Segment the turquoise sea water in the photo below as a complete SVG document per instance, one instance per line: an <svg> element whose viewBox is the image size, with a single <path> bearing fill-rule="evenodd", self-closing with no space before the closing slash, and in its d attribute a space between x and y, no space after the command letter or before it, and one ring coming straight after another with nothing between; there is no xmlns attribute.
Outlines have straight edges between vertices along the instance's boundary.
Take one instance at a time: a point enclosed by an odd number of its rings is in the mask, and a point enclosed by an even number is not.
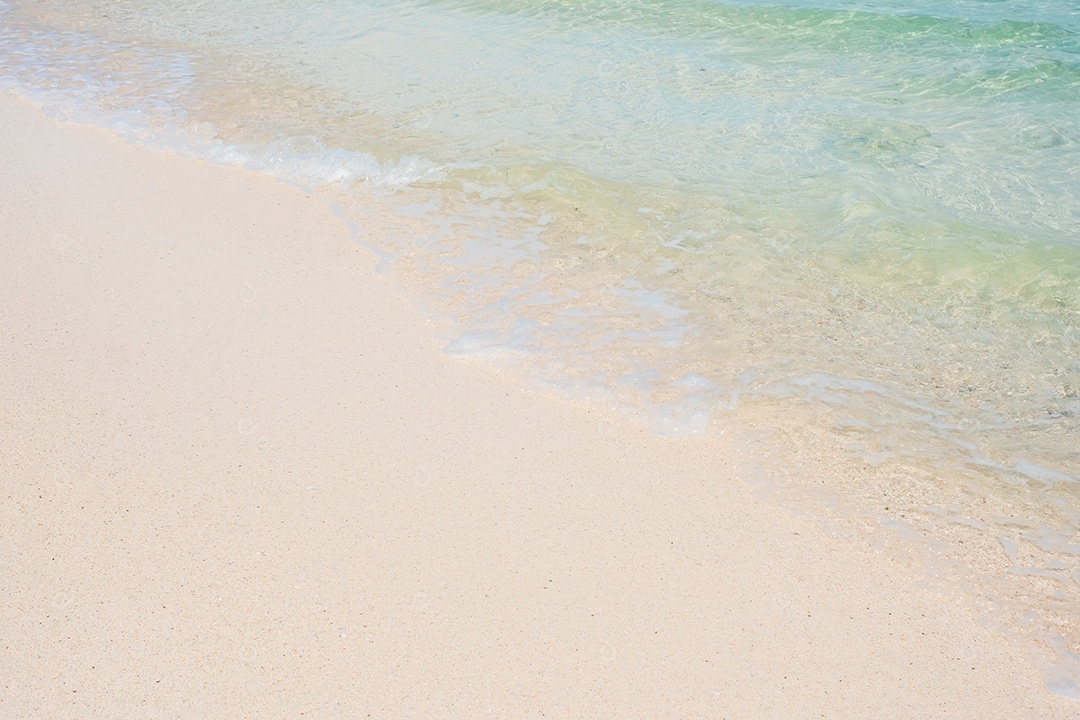
<svg viewBox="0 0 1080 720"><path fill-rule="evenodd" d="M835 494L882 525L987 548L981 567L1000 595L1019 595L1061 652L1080 640L1080 94L1080 6L1070 0L736 2L689 0L239 0L175 3L149 0L25 2L0 3L0 86L30 95L58 120L99 123L136 142L252 167L319 190L351 221L384 270L405 279L442 327L448 353L486 356L521 369L526 376L643 417L664 433L716 433L750 420L790 445L839 454L860 479L837 478ZM365 232L363 207L389 208L410 230ZM1077 686L1058 676L1056 690L1075 695Z"/></svg>

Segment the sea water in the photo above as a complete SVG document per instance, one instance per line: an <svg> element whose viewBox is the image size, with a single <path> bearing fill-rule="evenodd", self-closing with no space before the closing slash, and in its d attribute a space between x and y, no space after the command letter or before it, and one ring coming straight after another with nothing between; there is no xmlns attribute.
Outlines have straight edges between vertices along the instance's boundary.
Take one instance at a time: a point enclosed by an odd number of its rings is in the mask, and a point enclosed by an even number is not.
<svg viewBox="0 0 1080 720"><path fill-rule="evenodd" d="M439 324L447 352L510 364L532 379L643 419L662 433L720 433L753 427L753 445L786 457L786 477L816 476L808 508L838 504L879 526L964 551L965 577L980 577L982 596L1035 626L1066 661L1080 639L1080 7L1072 0L774 0L226 0L217 2L10 0L0 5L0 86L38 99L54 119L100 124L135 142L268 172L321 193L354 228L383 271L402 277ZM365 231L365 214L375 205L402 218L401 231ZM1078 694L1076 679L1063 669L1048 681L1061 694Z"/></svg>

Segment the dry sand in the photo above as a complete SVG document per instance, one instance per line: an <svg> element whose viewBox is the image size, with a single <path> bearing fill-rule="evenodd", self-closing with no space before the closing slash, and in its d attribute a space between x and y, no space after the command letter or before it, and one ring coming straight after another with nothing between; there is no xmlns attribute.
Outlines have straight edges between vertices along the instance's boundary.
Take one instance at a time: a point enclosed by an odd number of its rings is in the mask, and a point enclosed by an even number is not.
<svg viewBox="0 0 1080 720"><path fill-rule="evenodd" d="M760 501L712 440L664 440L560 399L530 392L494 370L443 356L416 312L320 202L264 176L132 148L100 130L55 125L28 102L0 96L0 471L0 718L867 718L1063 718L1080 716L1080 707L1049 694L1023 651L981 626L961 596L941 596L888 556L828 536L818 525Z"/></svg>

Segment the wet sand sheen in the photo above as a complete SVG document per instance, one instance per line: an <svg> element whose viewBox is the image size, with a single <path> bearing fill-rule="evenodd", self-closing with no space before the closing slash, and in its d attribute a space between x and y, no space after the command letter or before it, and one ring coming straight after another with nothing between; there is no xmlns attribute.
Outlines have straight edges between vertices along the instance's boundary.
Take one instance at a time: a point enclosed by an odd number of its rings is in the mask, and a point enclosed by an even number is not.
<svg viewBox="0 0 1080 720"><path fill-rule="evenodd" d="M554 398L527 392L493 371L442 356L411 308L319 202L259 175L132 149L98 130L57 126L23 101L5 97L0 105L4 138L1 304L0 471L4 486L0 611L4 621L0 713L6 717L535 717L866 717L1070 717L1076 707L1049 694L1022 653L978 624L965 599L930 593L903 567L876 552L832 539L815 525L758 501L715 439L664 440Z"/></svg>

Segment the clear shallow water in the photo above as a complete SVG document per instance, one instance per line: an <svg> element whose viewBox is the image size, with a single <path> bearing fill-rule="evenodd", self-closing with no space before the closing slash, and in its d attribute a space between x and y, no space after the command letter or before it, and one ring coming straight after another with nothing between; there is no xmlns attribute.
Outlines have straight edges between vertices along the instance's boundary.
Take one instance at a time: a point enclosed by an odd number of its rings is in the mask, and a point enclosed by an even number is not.
<svg viewBox="0 0 1080 720"><path fill-rule="evenodd" d="M410 279L429 310L445 320L448 351L493 356L567 391L585 394L649 418L661 432L715 432L746 422L773 427L783 446L843 454L847 474L826 490L888 523L986 548L985 572L1036 602L1048 632L1076 644L1080 589L1080 82L1080 11L1073 2L643 2L296 0L169 3L71 1L8 4L0 19L1 84L38 98L56 118L101 123L136 141L249 166L324 190L390 270ZM362 208L375 203L408 219L407 234L364 233Z"/></svg>

